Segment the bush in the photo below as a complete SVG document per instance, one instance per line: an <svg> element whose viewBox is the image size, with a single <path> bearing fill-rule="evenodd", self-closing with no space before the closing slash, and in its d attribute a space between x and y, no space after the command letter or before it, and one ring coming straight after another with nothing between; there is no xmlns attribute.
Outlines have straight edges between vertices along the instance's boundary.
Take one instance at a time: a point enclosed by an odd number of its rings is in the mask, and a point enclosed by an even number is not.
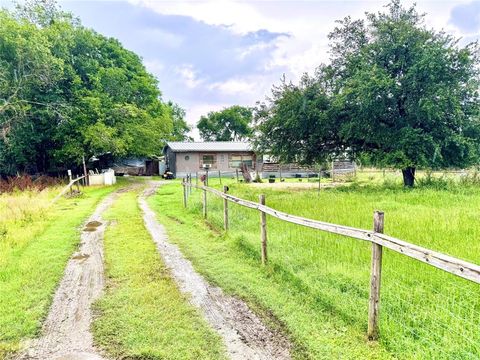
<svg viewBox="0 0 480 360"><path fill-rule="evenodd" d="M11 192L17 190L21 191L28 190L35 190L40 191L48 187L58 185L62 183L62 179L46 176L40 176L35 179L28 175L24 175L20 176L12 177L8 177L5 179L0 179L0 193Z"/></svg>

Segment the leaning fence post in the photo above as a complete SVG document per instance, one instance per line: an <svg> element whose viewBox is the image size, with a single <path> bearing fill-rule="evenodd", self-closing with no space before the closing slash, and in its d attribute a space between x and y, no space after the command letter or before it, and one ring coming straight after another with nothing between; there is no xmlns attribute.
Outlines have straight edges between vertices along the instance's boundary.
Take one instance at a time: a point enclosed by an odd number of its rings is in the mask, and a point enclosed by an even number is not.
<svg viewBox="0 0 480 360"><path fill-rule="evenodd" d="M206 182L204 182L203 187L204 185L203 192L203 215L206 220L207 217L207 192L205 186L206 188Z"/></svg>
<svg viewBox="0 0 480 360"><path fill-rule="evenodd" d="M261 232L261 255L262 263L264 266L267 262L267 230L266 217L266 213L260 210ZM261 205L265 205L265 196L266 195L263 194L259 195L259 201Z"/></svg>
<svg viewBox="0 0 480 360"><path fill-rule="evenodd" d="M184 178L182 182L183 190L183 200L184 206L186 209L187 205L187 188L185 178Z"/></svg>
<svg viewBox="0 0 480 360"><path fill-rule="evenodd" d="M371 272L370 289L368 323L368 340L377 340L379 336L379 316L380 294L381 277L382 257L382 246L372 242ZM383 233L384 229L384 213L380 211L374 211L374 231L378 233Z"/></svg>
<svg viewBox="0 0 480 360"><path fill-rule="evenodd" d="M225 231L228 231L229 224L228 211L228 201L225 197L223 201L224 209L224 227ZM223 186L223 191L225 195L228 191L228 186Z"/></svg>

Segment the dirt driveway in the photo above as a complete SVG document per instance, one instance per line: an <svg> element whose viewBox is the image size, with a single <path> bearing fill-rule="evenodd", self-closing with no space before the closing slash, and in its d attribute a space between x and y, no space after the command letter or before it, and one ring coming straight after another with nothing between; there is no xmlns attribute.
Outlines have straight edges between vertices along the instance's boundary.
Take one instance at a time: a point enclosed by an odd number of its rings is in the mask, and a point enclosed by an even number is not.
<svg viewBox="0 0 480 360"><path fill-rule="evenodd" d="M154 193L156 188L162 184L152 182L149 187L139 199L140 206L144 213L144 219L145 225L150 233L165 264L169 269L182 292L188 295L192 304L200 309L208 323L219 333L225 343L229 357L235 360L276 359L290 359L290 353L291 345L284 335L268 328L259 317L254 314L244 302L234 297L224 294L220 288L211 285L199 274L195 271L190 261L185 258L177 246L169 242L164 228L157 220L155 214L147 204L146 197Z"/></svg>

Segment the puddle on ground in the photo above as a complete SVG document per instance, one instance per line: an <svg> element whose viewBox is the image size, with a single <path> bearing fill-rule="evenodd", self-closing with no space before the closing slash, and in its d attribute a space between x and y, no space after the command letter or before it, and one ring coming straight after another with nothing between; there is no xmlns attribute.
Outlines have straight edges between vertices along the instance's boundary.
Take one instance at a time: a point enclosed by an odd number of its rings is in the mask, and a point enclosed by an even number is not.
<svg viewBox="0 0 480 360"><path fill-rule="evenodd" d="M72 257L72 259L77 260L82 260L86 259L91 255L81 253L79 254L77 254Z"/></svg>
<svg viewBox="0 0 480 360"><path fill-rule="evenodd" d="M88 232L92 232L96 231L98 226L102 225L102 223L98 221L92 221L86 224L84 229L82 230Z"/></svg>

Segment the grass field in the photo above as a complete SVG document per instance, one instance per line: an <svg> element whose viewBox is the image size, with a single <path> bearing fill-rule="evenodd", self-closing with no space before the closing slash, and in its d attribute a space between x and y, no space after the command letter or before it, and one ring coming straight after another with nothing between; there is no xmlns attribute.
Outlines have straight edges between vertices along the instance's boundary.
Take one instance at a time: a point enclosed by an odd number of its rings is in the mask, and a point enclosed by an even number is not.
<svg viewBox="0 0 480 360"><path fill-rule="evenodd" d="M390 358L413 359L471 359L480 357L480 289L476 285L385 249L382 283L380 325L381 337L378 343L367 342L366 335L370 268L370 244L285 223L268 217L269 254L270 261L267 267L260 266L259 213L230 203L230 232L224 235L222 204L220 199L208 194L209 218L205 223L201 216L201 193L193 190L187 211L182 206L182 188L177 182L163 187L150 202L167 228L170 236L193 262L197 270L229 292L241 296L260 312L284 328L295 342L296 358L332 359L377 359ZM385 211L385 233L439 251L480 264L480 250L478 216L480 212L480 188L463 180L422 178L417 189L402 189L398 174L377 175L359 174L360 182L333 189L317 190L290 190L258 188L244 184L230 183L230 193L257 202L259 192L266 194L267 205L292 214L371 230L374 209ZM219 183L212 179L210 185L219 188Z"/></svg>
<svg viewBox="0 0 480 360"><path fill-rule="evenodd" d="M0 358L4 358L18 349L22 340L37 336L41 327L41 323L47 313L55 289L63 273L66 262L79 242L79 227L90 214L101 199L117 187L84 189L84 194L79 197L60 200L50 207L51 200L61 189L54 187L41 192L22 192L0 195L0 273Z"/></svg>
<svg viewBox="0 0 480 360"><path fill-rule="evenodd" d="M179 292L173 280L162 263L152 240L144 226L141 212L137 204L137 192L123 193L103 217L111 222L105 234L104 245L107 282L106 294L95 304L96 318L93 325L95 342L109 354L111 358L127 359L225 359L223 346L219 337L209 328L200 315Z"/></svg>

